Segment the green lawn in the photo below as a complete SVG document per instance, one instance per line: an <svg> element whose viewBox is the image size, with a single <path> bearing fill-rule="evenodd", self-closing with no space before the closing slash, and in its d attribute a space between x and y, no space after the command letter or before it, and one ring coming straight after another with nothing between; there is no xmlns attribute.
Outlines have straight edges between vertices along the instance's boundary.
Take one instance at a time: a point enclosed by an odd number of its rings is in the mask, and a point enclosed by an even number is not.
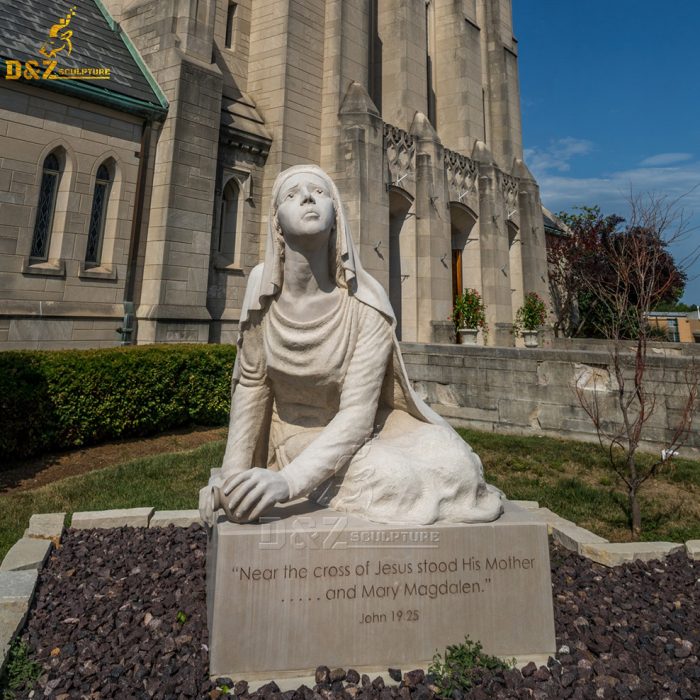
<svg viewBox="0 0 700 700"><path fill-rule="evenodd" d="M596 445L545 438L509 436L461 430L460 432L483 459L487 480L503 489L510 498L537 501L561 515L614 541L629 539L624 492L613 475L605 469L604 453ZM22 534L32 513L65 511L70 514L75 511L144 506L152 506L158 509L187 509L196 507L198 489L207 482L210 468L220 464L224 449L224 441L219 440L190 451L144 458L15 494L0 495L0 559ZM700 538L700 462L677 460L673 468L649 485L643 498L644 539L679 541Z"/></svg>
<svg viewBox="0 0 700 700"><path fill-rule="evenodd" d="M210 468L221 465L225 443L220 440L202 446L192 451L146 457L83 475L72 477L34 489L8 495L0 495L0 559L7 550L23 533L32 513L67 512L150 506L160 509L189 509L197 507L198 490L208 481Z"/></svg>
<svg viewBox="0 0 700 700"><path fill-rule="evenodd" d="M469 442L482 459L487 480L502 488L510 499L534 500L562 516L613 541L629 541L626 492L624 485L607 467L606 454L598 445L574 441L540 437L509 436L459 429L459 433ZM647 541L681 541L700 538L700 462L678 459L663 469L657 479L648 481L640 494L643 519L643 539ZM639 454L642 463L652 459L651 455Z"/></svg>

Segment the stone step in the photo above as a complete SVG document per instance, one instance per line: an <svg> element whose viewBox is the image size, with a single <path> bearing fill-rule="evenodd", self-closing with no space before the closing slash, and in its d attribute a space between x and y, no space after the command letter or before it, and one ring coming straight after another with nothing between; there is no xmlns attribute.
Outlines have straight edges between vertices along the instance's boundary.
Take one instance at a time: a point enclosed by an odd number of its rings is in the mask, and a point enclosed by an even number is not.
<svg viewBox="0 0 700 700"><path fill-rule="evenodd" d="M148 527L151 518L155 509L144 507L142 508L118 509L98 511L87 511L74 513L72 517L71 527L77 529L91 529L116 528L125 526L134 527Z"/></svg>

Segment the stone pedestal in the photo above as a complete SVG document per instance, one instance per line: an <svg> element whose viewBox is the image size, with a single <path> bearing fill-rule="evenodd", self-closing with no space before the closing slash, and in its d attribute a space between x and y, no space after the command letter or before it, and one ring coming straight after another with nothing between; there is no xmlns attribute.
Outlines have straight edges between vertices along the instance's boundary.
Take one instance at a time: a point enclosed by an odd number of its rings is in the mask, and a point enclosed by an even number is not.
<svg viewBox="0 0 700 700"><path fill-rule="evenodd" d="M536 522L528 512L508 502L505 514L495 523L475 525L441 524L427 527L380 525L325 509L314 509L305 501L278 507L262 525L235 525L220 519L212 531L208 547L208 603L211 675L250 679L307 674L319 664L362 670L427 666L436 651L463 640L466 634L482 643L486 652L503 657L544 657L556 651L546 525Z"/></svg>

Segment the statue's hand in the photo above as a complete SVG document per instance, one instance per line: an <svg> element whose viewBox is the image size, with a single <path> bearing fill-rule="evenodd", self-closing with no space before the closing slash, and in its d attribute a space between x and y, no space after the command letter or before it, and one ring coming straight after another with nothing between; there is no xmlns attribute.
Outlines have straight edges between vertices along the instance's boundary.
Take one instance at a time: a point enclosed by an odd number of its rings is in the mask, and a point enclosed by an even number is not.
<svg viewBox="0 0 700 700"><path fill-rule="evenodd" d="M226 500L234 522L251 522L257 520L265 511L276 503L287 500L290 496L288 484L284 477L276 471L259 468L253 468L237 474L226 480L223 489L223 495Z"/></svg>

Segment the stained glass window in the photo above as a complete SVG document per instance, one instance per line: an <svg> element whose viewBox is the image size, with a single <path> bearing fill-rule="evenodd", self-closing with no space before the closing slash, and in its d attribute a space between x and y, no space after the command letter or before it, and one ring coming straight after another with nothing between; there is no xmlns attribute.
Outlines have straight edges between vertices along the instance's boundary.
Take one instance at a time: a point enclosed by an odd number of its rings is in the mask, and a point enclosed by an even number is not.
<svg viewBox="0 0 700 700"><path fill-rule="evenodd" d="M42 179L40 188L37 212L31 248L30 257L39 260L47 260L57 192L60 173L60 163L55 153L50 153L44 161Z"/></svg>
<svg viewBox="0 0 700 700"><path fill-rule="evenodd" d="M110 181L110 175L108 169L103 163L98 170L96 178L93 200L88 233L88 239L85 262L96 265L100 263L106 208L109 193Z"/></svg>

